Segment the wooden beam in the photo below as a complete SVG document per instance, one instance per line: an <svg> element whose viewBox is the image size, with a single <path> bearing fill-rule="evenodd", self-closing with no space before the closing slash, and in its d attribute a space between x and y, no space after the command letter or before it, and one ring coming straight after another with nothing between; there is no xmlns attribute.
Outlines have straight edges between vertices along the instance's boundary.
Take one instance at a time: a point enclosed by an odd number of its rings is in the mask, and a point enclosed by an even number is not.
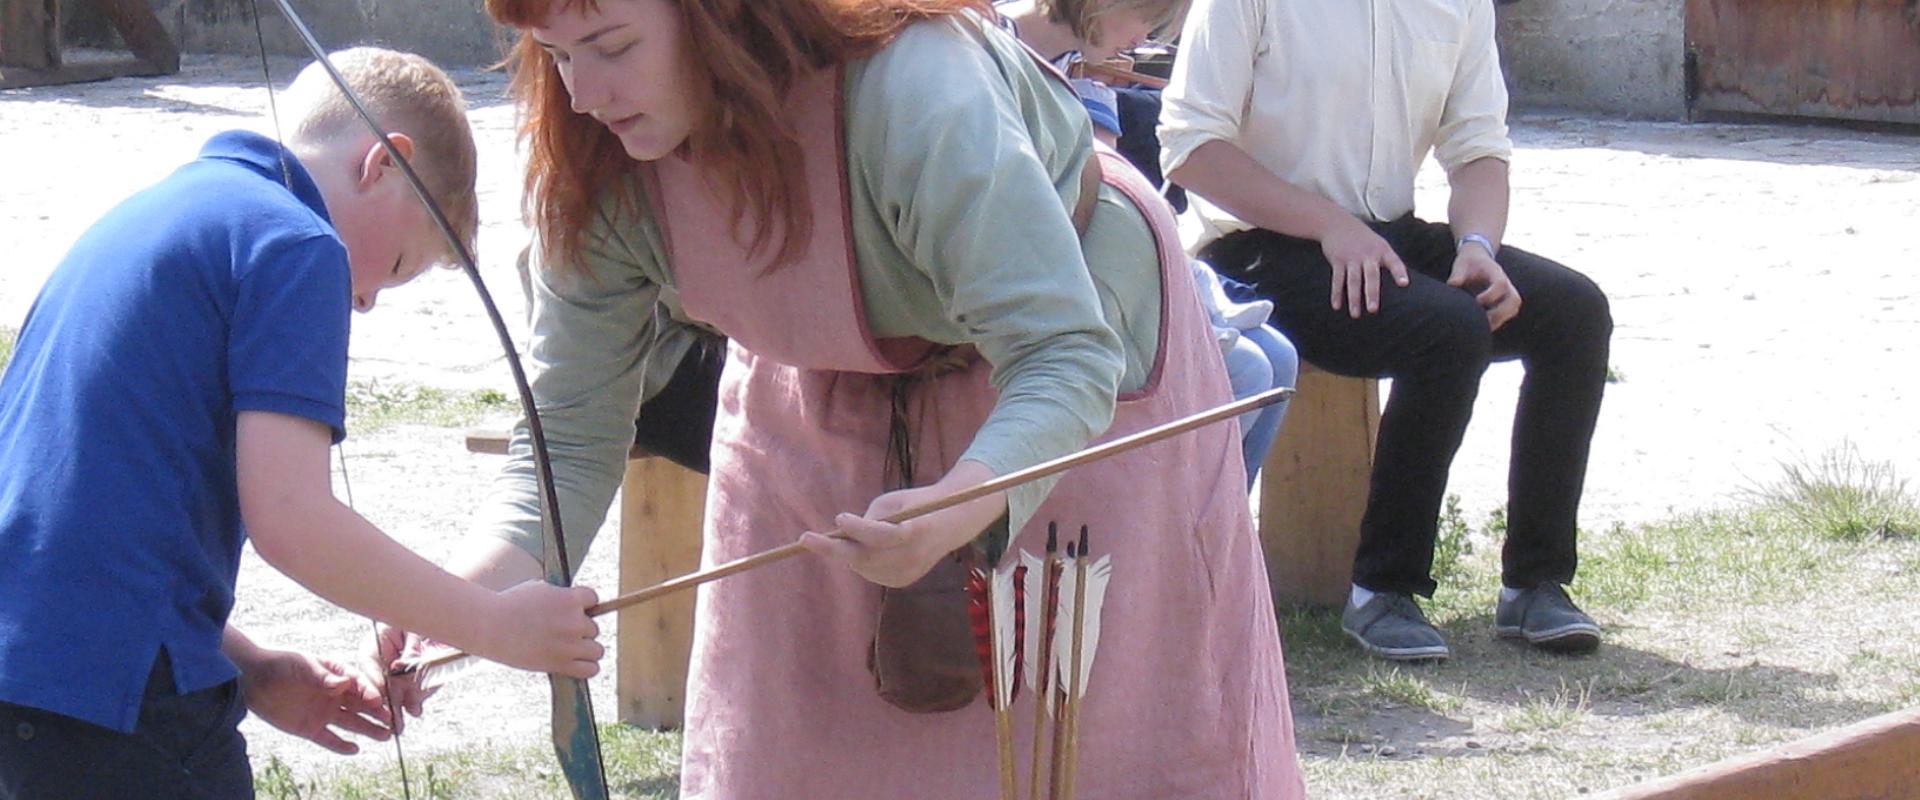
<svg viewBox="0 0 1920 800"><path fill-rule="evenodd" d="M0 69L5 69L9 80L14 67L29 70L51 70L60 66L59 23L57 0L0 0Z"/></svg>
<svg viewBox="0 0 1920 800"><path fill-rule="evenodd" d="M1920 797L1920 715L1920 707L1882 715L1837 730L1792 742L1763 752L1728 759L1691 770L1598 795L1599 800L1745 800L1756 797L1771 800L1910 800Z"/></svg>
<svg viewBox="0 0 1920 800"><path fill-rule="evenodd" d="M156 74L173 74L179 71L180 56L178 49L146 0L94 0L134 55L157 70Z"/></svg>
<svg viewBox="0 0 1920 800"><path fill-rule="evenodd" d="M700 567L706 476L657 457L629 461L622 489L619 583L621 592L632 591L695 571ZM693 636L695 592L683 592L624 610L617 618L616 689L620 721L651 729L678 728L683 722L687 673Z"/></svg>
<svg viewBox="0 0 1920 800"><path fill-rule="evenodd" d="M116 59L65 63L52 69L32 69L0 65L0 89L7 89L91 82L129 76L152 76L166 74L143 60L127 57Z"/></svg>

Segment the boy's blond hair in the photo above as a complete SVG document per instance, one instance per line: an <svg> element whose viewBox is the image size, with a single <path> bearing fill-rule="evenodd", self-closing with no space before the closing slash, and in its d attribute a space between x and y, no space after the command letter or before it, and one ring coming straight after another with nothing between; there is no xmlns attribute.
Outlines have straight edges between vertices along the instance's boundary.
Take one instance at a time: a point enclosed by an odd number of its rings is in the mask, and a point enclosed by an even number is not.
<svg viewBox="0 0 1920 800"><path fill-rule="evenodd" d="M1177 22L1187 9L1191 0L1039 0L1038 4L1051 21L1068 25L1074 36L1083 42L1092 42L1098 39L1100 31L1099 22L1101 17L1116 11L1127 10L1142 12L1146 18L1155 21L1157 29L1165 29Z"/></svg>
<svg viewBox="0 0 1920 800"><path fill-rule="evenodd" d="M331 53L329 59L379 124L390 133L405 133L416 145L408 159L468 251L474 251L478 229L478 205L476 187L477 153L462 93L443 71L422 56L374 47L358 47ZM294 121L291 133L294 141L321 142L343 136L368 132L358 114L317 62L300 73L280 100Z"/></svg>

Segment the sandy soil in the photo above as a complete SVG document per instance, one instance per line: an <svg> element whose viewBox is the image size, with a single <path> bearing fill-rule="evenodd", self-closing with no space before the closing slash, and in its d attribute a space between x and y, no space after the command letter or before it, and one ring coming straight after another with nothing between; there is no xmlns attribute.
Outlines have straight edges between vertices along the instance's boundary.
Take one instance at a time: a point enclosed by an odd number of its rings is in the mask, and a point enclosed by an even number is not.
<svg viewBox="0 0 1920 800"><path fill-rule="evenodd" d="M1913 234L1920 211L1920 137L1814 127L1651 124L1531 113L1515 119L1514 208L1509 240L1585 271L1609 291L1617 325L1612 362L1621 380L1610 387L1595 447L1582 522L1589 531L1732 502L1742 490L1777 474L1777 463L1850 441L1908 475L1920 474L1920 430L1909 404L1920 387L1909 374L1920 353L1920 244ZM257 60L191 56L178 77L0 92L0 235L11 251L0 277L0 324L16 328L60 253L99 213L192 156L207 135L236 126L272 131ZM458 430L406 428L347 442L355 504L363 513L432 558L453 549L497 461L463 452ZM461 388L510 388L497 348L463 277L438 273L382 297L379 311L355 319L353 376ZM512 317L521 304L511 261L522 240L510 110L498 74L462 72L481 149L482 268ZM537 742L546 737L545 681L496 668L456 685L408 735L408 753L488 742ZM367 621L333 610L251 557L243 573L238 621L270 641L336 653L353 653L369 635ZM1522 372L1516 364L1490 370L1451 488L1476 517L1503 502L1507 433ZM348 763L250 720L256 764L273 755L305 769ZM611 590L616 580L609 527L580 581ZM1420 207L1437 217L1445 207L1444 178L1431 168L1420 180ZM612 719L611 677L594 682L601 716ZM281 86L298 64L276 60L272 70ZM374 747L359 764L391 759L391 749Z"/></svg>

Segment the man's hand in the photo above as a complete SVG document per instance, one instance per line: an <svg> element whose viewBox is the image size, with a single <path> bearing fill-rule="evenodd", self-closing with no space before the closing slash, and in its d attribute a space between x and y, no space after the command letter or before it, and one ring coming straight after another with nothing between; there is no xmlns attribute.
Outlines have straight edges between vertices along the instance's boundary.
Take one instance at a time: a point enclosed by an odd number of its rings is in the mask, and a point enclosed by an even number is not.
<svg viewBox="0 0 1920 800"><path fill-rule="evenodd" d="M1338 310L1345 307L1352 318L1358 319L1365 313L1378 312L1381 284L1380 270L1384 268L1392 275L1395 284L1401 287L1409 286L1408 270L1388 243L1364 224L1351 217L1346 217L1331 232L1320 239L1323 251L1331 267L1331 308Z"/></svg>
<svg viewBox="0 0 1920 800"><path fill-rule="evenodd" d="M1522 303L1521 295L1492 256L1478 244L1469 243L1459 248L1447 285L1474 292L1476 301L1486 312L1490 328L1496 331L1518 314Z"/></svg>
<svg viewBox="0 0 1920 800"><path fill-rule="evenodd" d="M339 754L357 754L359 746L340 737L333 729L339 728L383 742L390 737L392 720L375 683L333 661L297 652L262 648L242 666L240 684L249 710L276 728L308 740Z"/></svg>
<svg viewBox="0 0 1920 800"><path fill-rule="evenodd" d="M1007 511L1005 493L996 493L900 524L884 522L885 518L990 480L996 476L984 464L964 460L933 485L883 493L872 502L864 517L842 512L835 521L847 538L839 539L812 532L803 535L802 541L810 551L841 560L868 581L891 587L905 587L922 577L944 556L968 542Z"/></svg>

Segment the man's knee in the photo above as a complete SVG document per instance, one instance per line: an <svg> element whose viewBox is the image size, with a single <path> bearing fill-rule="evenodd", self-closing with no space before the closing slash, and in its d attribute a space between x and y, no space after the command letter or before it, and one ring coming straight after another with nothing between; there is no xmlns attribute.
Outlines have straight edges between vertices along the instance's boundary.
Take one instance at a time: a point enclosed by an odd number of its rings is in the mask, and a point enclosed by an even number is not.
<svg viewBox="0 0 1920 800"><path fill-rule="evenodd" d="M1466 291L1442 292L1429 299L1422 311L1426 316L1413 344L1414 355L1428 367L1453 372L1468 372L1476 376L1486 368L1492 355L1492 331L1484 309Z"/></svg>
<svg viewBox="0 0 1920 800"><path fill-rule="evenodd" d="M1609 299L1593 280L1582 273L1572 273L1574 285L1564 302L1565 308L1563 312L1570 322L1570 329L1590 340L1609 341L1613 328Z"/></svg>

